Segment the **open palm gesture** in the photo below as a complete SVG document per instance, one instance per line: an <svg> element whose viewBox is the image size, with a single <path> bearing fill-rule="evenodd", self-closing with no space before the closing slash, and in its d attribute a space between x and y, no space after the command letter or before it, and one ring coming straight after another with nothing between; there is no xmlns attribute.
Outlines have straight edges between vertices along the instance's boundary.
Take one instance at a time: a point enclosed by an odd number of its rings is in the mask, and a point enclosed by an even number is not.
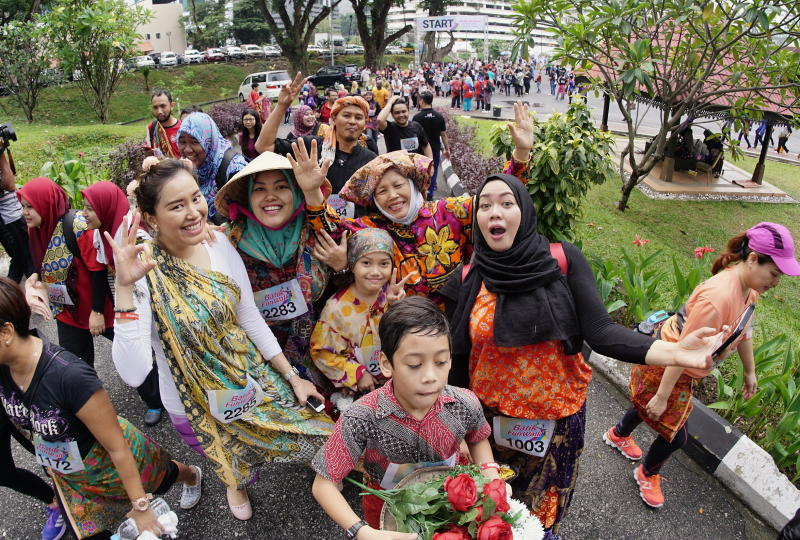
<svg viewBox="0 0 800 540"><path fill-rule="evenodd" d="M515 157L525 155L525 159L521 161L527 161L527 157L534 143L534 126L533 121L529 113L529 108L527 104L523 104L520 100L514 103L514 112L515 118L514 122L508 124L509 129L515 148Z"/></svg>
<svg viewBox="0 0 800 540"><path fill-rule="evenodd" d="M397 283L397 269L395 268L392 273L387 292L387 303L392 304L406 297L406 294L404 288L405 283L411 278L417 275L417 273L413 272L407 275Z"/></svg>
<svg viewBox="0 0 800 540"><path fill-rule="evenodd" d="M322 164L318 163L318 158L317 141L312 139L310 153L306 149L305 144L301 141L292 143L292 154L286 156L292 166L296 181L304 193L315 192L319 190L323 183L326 177L331 164L330 160L325 160Z"/></svg>
<svg viewBox="0 0 800 540"><path fill-rule="evenodd" d="M108 232L104 232L105 237L113 249L116 272L116 279L120 286L130 286L143 277L157 265L145 243L137 245L136 241L141 217L137 211L129 229L128 225L128 217L124 218L121 226L126 234L122 234L121 240L118 245Z"/></svg>

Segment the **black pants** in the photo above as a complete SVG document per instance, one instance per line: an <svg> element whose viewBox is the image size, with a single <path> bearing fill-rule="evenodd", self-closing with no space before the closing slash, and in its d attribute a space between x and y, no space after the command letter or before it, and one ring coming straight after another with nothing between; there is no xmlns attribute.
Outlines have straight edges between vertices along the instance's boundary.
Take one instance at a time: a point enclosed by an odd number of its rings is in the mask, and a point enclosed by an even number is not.
<svg viewBox="0 0 800 540"><path fill-rule="evenodd" d="M10 425L5 413L0 413L0 486L7 487L25 495L36 498L46 504L52 503L54 499L54 490L38 476L28 470L17 468L14 463L11 451L10 440L12 434L29 452L33 453L33 446L20 436L16 430Z"/></svg>
<svg viewBox="0 0 800 540"><path fill-rule="evenodd" d="M82 329L57 321L59 345L68 351L74 354L94 368L94 344L93 337L89 331ZM160 395L157 370L154 362L153 367L142 385L136 389L141 398L149 409L156 409L163 408ZM113 328L107 328L102 335L113 342Z"/></svg>
<svg viewBox="0 0 800 540"><path fill-rule="evenodd" d="M453 94L451 100L451 108L460 108L461 106L461 94Z"/></svg>
<svg viewBox="0 0 800 540"><path fill-rule="evenodd" d="M16 282L20 282L23 276L28 276L34 273L33 265L28 244L28 239L27 228L22 218L7 224L0 221L0 242L11 260L9 268L8 277Z"/></svg>
<svg viewBox="0 0 800 540"><path fill-rule="evenodd" d="M786 144L788 141L788 137L778 137L778 144L776 150L776 151L780 152L782 148L784 150L783 151L787 153L789 152L786 146Z"/></svg>
<svg viewBox="0 0 800 540"><path fill-rule="evenodd" d="M657 474L670 455L684 446L688 439L688 430L684 424L676 434L672 441L668 441L659 435L651 445L645 457L643 465L643 471L646 476L651 476ZM615 427L616 434L622 437L628 437L638 425L643 421L634 407L631 407Z"/></svg>

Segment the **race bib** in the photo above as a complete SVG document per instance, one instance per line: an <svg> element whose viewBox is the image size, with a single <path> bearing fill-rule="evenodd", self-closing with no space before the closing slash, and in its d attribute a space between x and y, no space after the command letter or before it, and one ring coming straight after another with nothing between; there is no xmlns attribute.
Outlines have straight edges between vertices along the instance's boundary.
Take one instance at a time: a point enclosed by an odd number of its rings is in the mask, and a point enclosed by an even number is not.
<svg viewBox="0 0 800 540"><path fill-rule="evenodd" d="M416 150L419 148L419 144L418 137L413 137L400 140L401 146L402 149L411 152Z"/></svg>
<svg viewBox="0 0 800 540"><path fill-rule="evenodd" d="M251 414L257 405L260 404L264 397L264 393L259 384L248 375L246 376L247 384L243 389L227 390L207 390L207 392L211 414L221 422L227 424L243 418Z"/></svg>
<svg viewBox="0 0 800 540"><path fill-rule="evenodd" d="M84 470L84 464L76 441L62 442L50 442L42 439L40 435L34 434L34 441L36 462L43 466L62 474L68 474Z"/></svg>
<svg viewBox="0 0 800 540"><path fill-rule="evenodd" d="M74 304L68 292L65 284L61 283L48 283L47 285L49 301L54 304L66 305L73 306Z"/></svg>
<svg viewBox="0 0 800 540"><path fill-rule="evenodd" d="M371 376L381 376L380 365L380 359L381 347L355 347L355 355L359 363L365 367Z"/></svg>
<svg viewBox="0 0 800 540"><path fill-rule="evenodd" d="M458 451L449 458L445 460L437 462L430 462L410 463L402 464L390 463L386 470L380 485L384 489L394 489L400 481L418 469L440 466L454 467L457 461Z"/></svg>
<svg viewBox="0 0 800 540"><path fill-rule="evenodd" d="M537 457L544 456L550 444L555 426L555 420L536 420L512 418L503 416L496 416L493 420L493 432L495 444Z"/></svg>
<svg viewBox="0 0 800 540"><path fill-rule="evenodd" d="M308 312L308 307L305 300L299 283L297 279L296 279L256 292L254 296L255 301L265 320L270 321L287 320L295 318Z"/></svg>
<svg viewBox="0 0 800 540"><path fill-rule="evenodd" d="M338 213L340 217L355 218L355 204L351 202L347 201L335 194L328 197L327 202Z"/></svg>

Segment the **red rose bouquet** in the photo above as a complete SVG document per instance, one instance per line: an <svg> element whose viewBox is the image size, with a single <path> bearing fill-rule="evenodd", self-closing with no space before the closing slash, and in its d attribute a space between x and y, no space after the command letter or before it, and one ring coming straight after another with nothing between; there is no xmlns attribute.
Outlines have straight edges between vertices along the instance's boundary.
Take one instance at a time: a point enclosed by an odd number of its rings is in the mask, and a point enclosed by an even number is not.
<svg viewBox="0 0 800 540"><path fill-rule="evenodd" d="M397 524L397 531L417 533L420 540L539 540L543 535L543 530L538 520L524 504L507 496L506 483L499 479L489 480L476 465L454 467L447 474L391 490L375 490L351 480L365 491L382 499Z"/></svg>

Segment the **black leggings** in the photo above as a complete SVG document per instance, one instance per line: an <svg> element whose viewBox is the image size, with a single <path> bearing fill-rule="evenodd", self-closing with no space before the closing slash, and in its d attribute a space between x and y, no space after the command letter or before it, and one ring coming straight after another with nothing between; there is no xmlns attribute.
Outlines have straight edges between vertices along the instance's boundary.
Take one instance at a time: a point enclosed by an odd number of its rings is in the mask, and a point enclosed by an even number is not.
<svg viewBox="0 0 800 540"><path fill-rule="evenodd" d="M80 358L89 365L94 367L95 354L93 337L90 331L67 324L57 320L57 330L59 345ZM113 327L106 329L102 335L108 339L113 341Z"/></svg>
<svg viewBox="0 0 800 540"><path fill-rule="evenodd" d="M38 476L28 470L17 468L14 463L10 443L10 436L14 436L26 450L33 453L33 448L28 441L22 439L8 421L5 413L0 413L0 486L7 487L25 495L36 498L46 504L52 503L54 499L54 490Z"/></svg>
<svg viewBox="0 0 800 540"><path fill-rule="evenodd" d="M23 276L30 276L34 271L31 255L29 250L27 228L23 219L21 218L10 223L4 223L0 218L0 243L3 247L10 258L10 263L8 273L8 277L16 282L20 282Z"/></svg>
<svg viewBox="0 0 800 540"><path fill-rule="evenodd" d="M688 433L685 423L676 434L671 442L659 435L651 445L645 457L643 465L643 471L646 476L651 476L657 474L670 455L684 446L688 439ZM631 407L625 414L615 427L616 435L623 437L630 436L634 429L643 421L635 407Z"/></svg>

